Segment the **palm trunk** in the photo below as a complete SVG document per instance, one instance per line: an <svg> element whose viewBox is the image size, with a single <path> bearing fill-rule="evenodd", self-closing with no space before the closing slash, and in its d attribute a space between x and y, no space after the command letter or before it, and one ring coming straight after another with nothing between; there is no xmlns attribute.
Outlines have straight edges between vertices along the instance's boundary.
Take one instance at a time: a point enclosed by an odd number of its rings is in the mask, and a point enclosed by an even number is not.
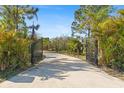
<svg viewBox="0 0 124 93"><path fill-rule="evenodd" d="M86 37L86 61L88 61L88 41Z"/></svg>
<svg viewBox="0 0 124 93"><path fill-rule="evenodd" d="M89 48L89 42L88 41L90 37L90 28L88 31L88 37L86 39L86 61L90 61L90 57Z"/></svg>
<svg viewBox="0 0 124 93"><path fill-rule="evenodd" d="M100 65L105 65L106 61L105 54L105 52L103 48L101 48L101 56Z"/></svg>
<svg viewBox="0 0 124 93"><path fill-rule="evenodd" d="M94 58L94 64L97 65L98 65L98 40L96 38L95 43L95 53L94 54L95 58L94 56L95 60Z"/></svg>

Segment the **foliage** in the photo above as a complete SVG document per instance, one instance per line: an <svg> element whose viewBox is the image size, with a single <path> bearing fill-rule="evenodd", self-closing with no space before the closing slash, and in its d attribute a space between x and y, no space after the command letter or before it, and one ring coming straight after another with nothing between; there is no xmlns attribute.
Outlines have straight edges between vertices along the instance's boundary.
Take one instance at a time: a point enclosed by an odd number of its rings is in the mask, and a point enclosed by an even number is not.
<svg viewBox="0 0 124 93"><path fill-rule="evenodd" d="M106 20L102 23L100 24L102 32L102 35L100 41L100 46L102 50L103 52L104 50L104 54L101 55L104 55L104 60L106 60L106 63L103 63L108 65L119 70L123 70L124 58L123 59L124 53L123 54L124 48L124 33L123 29L124 29L123 23L122 19L123 21L123 17L113 17L111 18L110 18Z"/></svg>
<svg viewBox="0 0 124 93"><path fill-rule="evenodd" d="M19 38L18 36L20 33L12 31L7 32L1 31L0 34L0 69L3 70L4 70L8 68L14 69L18 67L19 68L23 68L30 64L30 55L29 46L31 41L26 38Z"/></svg>
<svg viewBox="0 0 124 93"><path fill-rule="evenodd" d="M49 41L51 41L50 48L53 48L50 50L53 50L57 52L65 52L77 54L79 55L83 53L83 45L78 39L71 37L56 37L58 38L54 38Z"/></svg>
<svg viewBox="0 0 124 93"><path fill-rule="evenodd" d="M31 56L30 50L30 46L32 42L28 35L28 28L32 28L30 27L28 27L26 21L27 19L30 20L34 17L36 16L37 19L37 13L38 9L28 5L29 6L17 5L2 5L4 6L0 6L0 70L4 71L9 70L15 70L25 68L29 66L30 64L30 54Z"/></svg>
<svg viewBox="0 0 124 93"><path fill-rule="evenodd" d="M75 20L72 25L73 33L80 32L80 34L87 34L85 35L86 41L86 57L89 50L91 47L88 47L92 45L96 46L92 48L94 48L92 52L94 53L93 56L94 58L98 57L98 64L101 65L105 65L111 67L111 68L119 70L119 71L124 70L124 34L124 25L123 27L124 21L124 10L122 9L121 9L117 11L118 15L112 16L110 16L110 12L112 12L112 6L89 6L85 5L87 6L80 6L80 10L79 8L76 12L75 10ZM92 41L95 43L87 43L90 42ZM90 53L91 55L91 50Z"/></svg>
<svg viewBox="0 0 124 93"><path fill-rule="evenodd" d="M49 38L43 38L43 48L44 50L48 50L50 41L49 42Z"/></svg>
<svg viewBox="0 0 124 93"><path fill-rule="evenodd" d="M0 18L1 16L0 21L0 26L1 30L6 31L14 30L17 31L21 31L23 32L23 36L26 37L28 33L26 32L28 32L28 28L29 28L27 25L26 20L30 20L34 18L36 15L36 19L37 17L38 8L35 8L31 6L27 5L23 6L25 5L3 5L1 6L0 7Z"/></svg>

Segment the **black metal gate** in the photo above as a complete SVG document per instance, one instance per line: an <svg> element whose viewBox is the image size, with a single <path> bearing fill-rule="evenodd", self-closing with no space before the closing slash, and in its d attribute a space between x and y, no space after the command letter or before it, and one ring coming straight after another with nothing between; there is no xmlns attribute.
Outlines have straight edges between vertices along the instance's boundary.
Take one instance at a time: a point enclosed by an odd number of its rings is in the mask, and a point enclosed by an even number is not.
<svg viewBox="0 0 124 93"><path fill-rule="evenodd" d="M43 55L43 39L42 38L37 40L36 40L32 42L31 47L31 63L32 65L35 64L35 63L40 61L41 59L42 61Z"/></svg>

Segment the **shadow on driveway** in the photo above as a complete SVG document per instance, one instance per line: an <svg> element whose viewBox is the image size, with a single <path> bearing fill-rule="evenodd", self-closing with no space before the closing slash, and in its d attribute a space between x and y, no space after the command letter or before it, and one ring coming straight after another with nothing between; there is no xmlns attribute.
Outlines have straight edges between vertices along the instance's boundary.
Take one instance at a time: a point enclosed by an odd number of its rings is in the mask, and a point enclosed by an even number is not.
<svg viewBox="0 0 124 93"><path fill-rule="evenodd" d="M57 59L55 58L54 60L47 62L42 63L39 65L24 72L10 79L9 80L9 81L17 83L32 83L36 76L41 78L42 82L43 81L47 80L51 78L62 80L67 78L68 76L67 72L76 71L88 71L89 69L93 69L91 65L90 67L89 64L85 63L84 63L80 60L79 59L73 60L71 60L67 58L63 58Z"/></svg>

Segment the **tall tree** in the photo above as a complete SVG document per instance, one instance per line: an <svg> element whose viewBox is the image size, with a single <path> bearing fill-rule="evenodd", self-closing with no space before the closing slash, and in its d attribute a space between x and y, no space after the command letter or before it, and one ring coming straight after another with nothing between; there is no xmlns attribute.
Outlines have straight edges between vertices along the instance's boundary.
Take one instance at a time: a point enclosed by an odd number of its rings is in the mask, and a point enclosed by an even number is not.
<svg viewBox="0 0 124 93"><path fill-rule="evenodd" d="M37 19L37 16L38 8L35 8L31 6L27 5L26 6L22 5L2 5L4 6L0 6L0 14L1 18L0 19L1 28L7 31L11 30L20 31L20 30L27 31L28 27L27 29L26 19L30 19L29 20L33 19L33 18L35 15Z"/></svg>
<svg viewBox="0 0 124 93"><path fill-rule="evenodd" d="M106 6L108 5L104 6L100 5L96 6L90 5L86 6L88 5L84 6L84 5L79 7L81 8L77 11L80 11L77 13L77 17L75 17L78 22L80 25L80 29L85 29L85 32L86 30L88 34L90 37L90 33L91 35L95 40L94 42L95 48L95 52L94 50L95 54L94 52L95 59L94 62L97 66L98 64L98 50L99 36L101 31L100 30L98 26L98 24L104 20L104 19L108 17L111 9L111 6Z"/></svg>

